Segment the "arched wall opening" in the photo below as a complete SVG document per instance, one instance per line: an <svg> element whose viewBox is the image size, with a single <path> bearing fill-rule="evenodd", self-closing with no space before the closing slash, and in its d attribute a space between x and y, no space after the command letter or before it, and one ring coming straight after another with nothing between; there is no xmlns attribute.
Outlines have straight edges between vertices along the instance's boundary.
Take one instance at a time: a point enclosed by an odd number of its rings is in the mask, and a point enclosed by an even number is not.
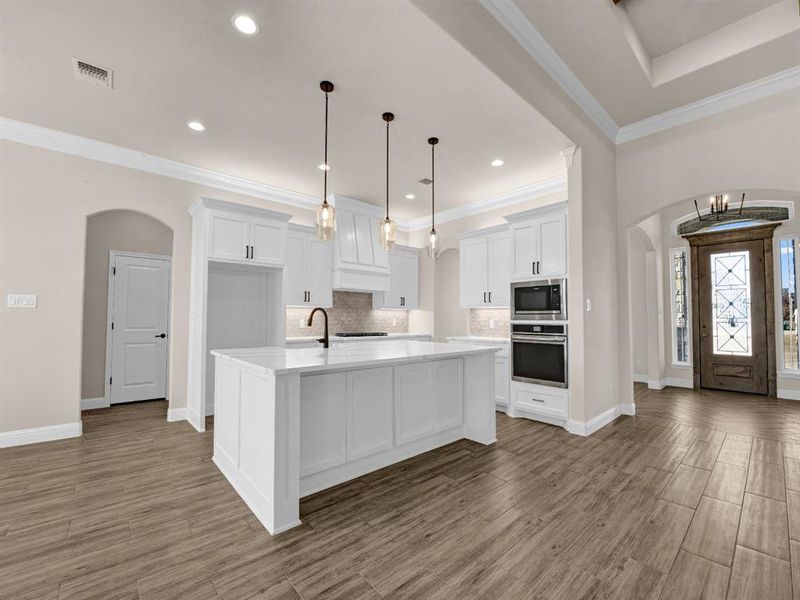
<svg viewBox="0 0 800 600"><path fill-rule="evenodd" d="M109 405L107 394L107 350L109 286L109 262L111 251L153 255L173 256L173 230L159 220L143 212L124 209L115 209L95 213L87 216L84 268L83 311L81 361L81 409L101 408ZM171 336L167 336L166 343L169 351Z"/></svg>
<svg viewBox="0 0 800 600"><path fill-rule="evenodd" d="M682 249L689 253L689 243L677 233L677 223L697 217L693 201L697 198L702 215L708 213L708 197L714 191L675 202L626 227L628 315L630 329L631 367L631 381L646 381L649 387L657 389L667 386L693 388L691 308L691 268L687 266L686 313L689 343L679 352L681 334L676 328L676 305L675 258ZM746 192L745 207L789 207L789 217L776 230L773 250L775 307L766 307L774 312L776 327L781 328L784 320L783 294L780 267L780 241L794 237L800 240L800 220L796 211L800 203L800 193L784 190L741 189L737 190L723 190L736 199ZM781 368L783 348L778 343L778 397L800 398L800 372ZM648 257L658 258L659 264L649 273L647 268ZM653 361L652 348L656 348L660 356L657 361ZM738 211L738 202L728 209ZM681 354L688 355L688 360L679 360ZM642 355L641 348L646 344L646 355ZM797 323L791 317L791 308L789 323ZM658 340L654 347L653 340Z"/></svg>

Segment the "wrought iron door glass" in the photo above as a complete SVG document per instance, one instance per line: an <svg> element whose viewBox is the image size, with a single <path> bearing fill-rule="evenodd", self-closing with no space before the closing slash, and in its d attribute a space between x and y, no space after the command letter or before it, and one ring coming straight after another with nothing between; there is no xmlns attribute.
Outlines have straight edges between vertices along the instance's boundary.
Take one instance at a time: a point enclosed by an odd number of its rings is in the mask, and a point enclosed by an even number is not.
<svg viewBox="0 0 800 600"><path fill-rule="evenodd" d="M713 354L752 356L751 298L750 285L750 251L738 251L715 254L711 254L712 306L713 340Z"/></svg>

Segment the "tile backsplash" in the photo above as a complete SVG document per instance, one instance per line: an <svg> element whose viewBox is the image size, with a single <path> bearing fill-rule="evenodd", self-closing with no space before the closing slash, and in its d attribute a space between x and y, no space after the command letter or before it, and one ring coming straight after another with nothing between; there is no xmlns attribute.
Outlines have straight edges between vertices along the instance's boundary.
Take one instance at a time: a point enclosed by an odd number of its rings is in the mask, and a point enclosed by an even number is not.
<svg viewBox="0 0 800 600"><path fill-rule="evenodd" d="M507 337L510 335L510 314L509 309L471 309L469 316L469 334L474 336Z"/></svg>
<svg viewBox="0 0 800 600"><path fill-rule="evenodd" d="M372 293L333 291L333 307L326 309L329 319L329 335L339 332L362 332L369 331L393 333L408 333L408 310L372 310ZM324 319L321 314L315 315L314 322L311 328L305 327L305 323L313 307L288 307L286 311L286 337L309 336L322 336ZM303 326L299 325L302 320Z"/></svg>

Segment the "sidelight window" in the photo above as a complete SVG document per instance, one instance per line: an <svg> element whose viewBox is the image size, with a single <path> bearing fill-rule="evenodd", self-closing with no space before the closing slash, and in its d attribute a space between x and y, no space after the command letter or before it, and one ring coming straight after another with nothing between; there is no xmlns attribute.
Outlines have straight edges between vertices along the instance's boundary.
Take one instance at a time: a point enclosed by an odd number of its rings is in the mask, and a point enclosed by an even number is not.
<svg viewBox="0 0 800 600"><path fill-rule="evenodd" d="M673 360L674 364L686 365L690 364L689 347L689 342L687 280L687 248L673 248L671 252L671 298L673 342L672 346Z"/></svg>
<svg viewBox="0 0 800 600"><path fill-rule="evenodd" d="M796 259L798 244L798 237L779 239L780 274L781 282L781 314L779 323L782 323L778 338L778 344L782 339L783 359L783 370L800 370L800 363L798 341L798 318L796 278L797 274Z"/></svg>

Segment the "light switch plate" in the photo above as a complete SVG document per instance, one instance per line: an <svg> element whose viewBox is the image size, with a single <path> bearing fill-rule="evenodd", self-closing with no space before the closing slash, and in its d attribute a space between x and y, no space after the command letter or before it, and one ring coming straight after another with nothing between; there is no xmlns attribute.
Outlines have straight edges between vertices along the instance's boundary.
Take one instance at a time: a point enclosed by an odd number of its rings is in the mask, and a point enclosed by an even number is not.
<svg viewBox="0 0 800 600"><path fill-rule="evenodd" d="M37 304L37 294L8 294L7 299L7 307L12 308L36 308Z"/></svg>

